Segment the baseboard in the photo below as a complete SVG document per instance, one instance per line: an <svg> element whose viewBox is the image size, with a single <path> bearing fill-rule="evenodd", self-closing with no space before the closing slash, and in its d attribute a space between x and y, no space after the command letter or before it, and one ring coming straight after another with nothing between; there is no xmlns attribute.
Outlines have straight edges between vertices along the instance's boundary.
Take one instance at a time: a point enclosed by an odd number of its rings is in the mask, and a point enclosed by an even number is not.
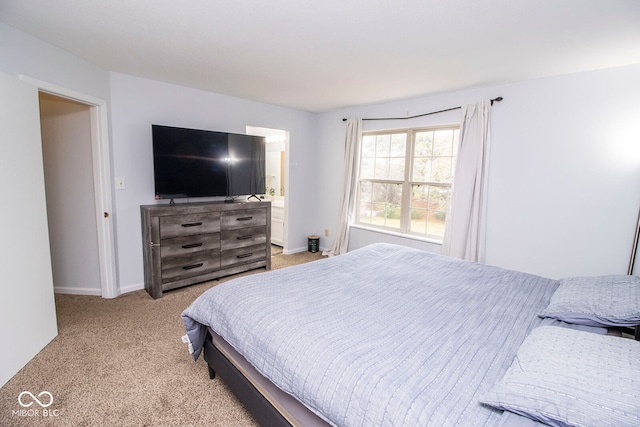
<svg viewBox="0 0 640 427"><path fill-rule="evenodd" d="M82 295L93 296L102 296L102 292L101 289L89 288L83 288L63 286L54 286L54 293L57 294ZM119 289L118 295L136 291L144 289L144 283L138 283L140 284L135 284Z"/></svg>
<svg viewBox="0 0 640 427"><path fill-rule="evenodd" d="M295 249L291 249L284 251L283 249L283 254L287 255L291 255L297 253L306 252L308 251L308 247L306 246L302 247L296 248ZM319 247L319 252L323 252L324 251L329 249L324 247L323 247Z"/></svg>
<svg viewBox="0 0 640 427"><path fill-rule="evenodd" d="M88 288L81 288L58 286L54 286L54 293L65 294L82 295L101 296L102 294L100 289ZM118 295L120 295L144 289L144 283L137 283L119 289ZM283 251L283 254L288 255L307 251L308 247L301 247L290 250ZM327 249L325 248L319 247L320 252Z"/></svg>
<svg viewBox="0 0 640 427"><path fill-rule="evenodd" d="M64 286L54 286L54 293L57 294L83 295L96 296L101 296L102 293L101 289L91 288L84 288Z"/></svg>
<svg viewBox="0 0 640 427"><path fill-rule="evenodd" d="M293 254L307 251L307 247L301 247L299 248L283 250L282 254L289 255Z"/></svg>
<svg viewBox="0 0 640 427"><path fill-rule="evenodd" d="M137 283L139 284L135 284L124 287L119 289L119 295L144 289L144 283Z"/></svg>

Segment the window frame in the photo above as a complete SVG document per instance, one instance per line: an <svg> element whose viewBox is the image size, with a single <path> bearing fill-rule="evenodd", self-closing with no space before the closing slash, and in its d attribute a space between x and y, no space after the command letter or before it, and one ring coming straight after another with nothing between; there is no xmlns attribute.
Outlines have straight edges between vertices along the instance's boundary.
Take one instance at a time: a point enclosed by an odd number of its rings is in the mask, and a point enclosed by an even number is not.
<svg viewBox="0 0 640 427"><path fill-rule="evenodd" d="M360 146L358 162L358 173L356 191L356 202L354 219L352 225L358 227L401 236L408 238L418 239L441 244L443 237L420 232L411 231L412 199L414 185L427 185L432 187L447 188L450 192L453 186L454 176L451 177L451 183L445 183L430 181L412 181L414 166L416 137L419 132L443 131L450 130L457 131L457 138L453 142L453 167L452 171L454 175L458 156L460 123L394 129L385 129L362 132L362 138L359 142ZM406 137L404 175L403 180L366 178L361 178L361 169L363 158L363 152L362 148L365 136L389 135L405 133ZM368 182L371 186L375 183L392 184L400 184L402 193L400 205L401 214L399 228L369 223L360 221L361 215L361 187L363 182ZM451 200L449 197L449 206Z"/></svg>

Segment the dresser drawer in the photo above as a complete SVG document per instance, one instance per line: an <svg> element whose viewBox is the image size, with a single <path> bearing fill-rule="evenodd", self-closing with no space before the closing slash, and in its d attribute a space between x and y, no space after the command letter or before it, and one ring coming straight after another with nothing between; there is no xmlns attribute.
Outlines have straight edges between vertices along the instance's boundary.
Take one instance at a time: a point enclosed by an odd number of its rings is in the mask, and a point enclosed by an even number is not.
<svg viewBox="0 0 640 427"><path fill-rule="evenodd" d="M256 226L260 226L264 227L266 224L266 219L267 215L265 209L251 209L253 210L241 211L234 211L224 214L221 219L221 226L223 230L243 228Z"/></svg>
<svg viewBox="0 0 640 427"><path fill-rule="evenodd" d="M175 256L181 256L203 251L219 250L220 246L220 233L213 233L211 234L200 234L191 236L162 239L161 244L161 257L164 258Z"/></svg>
<svg viewBox="0 0 640 427"><path fill-rule="evenodd" d="M203 252L193 256L179 257L174 257L162 260L162 282L164 283L200 275L220 269L220 251L210 251L208 252Z"/></svg>
<svg viewBox="0 0 640 427"><path fill-rule="evenodd" d="M268 271L271 267L270 246L271 228L271 202L240 202L230 203L216 201L210 202L180 203L173 205L161 204L145 205L141 206L142 233L145 289L153 299L162 297L166 291L264 267Z"/></svg>
<svg viewBox="0 0 640 427"><path fill-rule="evenodd" d="M160 218L160 235L161 239L186 236L200 234L215 233L220 231L220 213L202 213L200 214L177 215L165 216Z"/></svg>
<svg viewBox="0 0 640 427"><path fill-rule="evenodd" d="M266 231L264 226L259 226L253 227L229 230L225 230L221 232L221 247L223 251L230 249L256 245L266 243Z"/></svg>
<svg viewBox="0 0 640 427"><path fill-rule="evenodd" d="M266 244L262 244L258 245L250 246L224 251L221 256L221 268L223 268L250 263L256 261L266 259Z"/></svg>

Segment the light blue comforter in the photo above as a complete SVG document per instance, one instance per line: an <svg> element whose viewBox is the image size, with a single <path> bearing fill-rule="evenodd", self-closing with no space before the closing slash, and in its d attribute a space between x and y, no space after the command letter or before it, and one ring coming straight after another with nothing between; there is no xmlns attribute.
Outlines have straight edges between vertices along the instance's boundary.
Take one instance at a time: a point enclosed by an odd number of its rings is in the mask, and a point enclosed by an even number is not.
<svg viewBox="0 0 640 427"><path fill-rule="evenodd" d="M376 244L343 255L293 267L243 277L217 285L200 296L182 315L197 358L209 326L224 338L264 375L283 390L295 396L309 408L336 426L482 426L499 424L502 412L481 405L477 401L507 370L519 346L531 329L542 322L537 315L547 304L558 285L555 280L463 261L395 245Z"/></svg>

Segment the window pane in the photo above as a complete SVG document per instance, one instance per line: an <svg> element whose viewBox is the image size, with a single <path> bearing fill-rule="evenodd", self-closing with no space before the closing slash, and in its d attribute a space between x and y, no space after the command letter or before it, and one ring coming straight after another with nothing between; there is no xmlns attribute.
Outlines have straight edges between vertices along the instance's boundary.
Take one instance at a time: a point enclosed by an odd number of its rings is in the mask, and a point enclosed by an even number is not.
<svg viewBox="0 0 640 427"><path fill-rule="evenodd" d="M376 135L376 149L375 153L376 157L389 157L391 136L387 134L388 135Z"/></svg>
<svg viewBox="0 0 640 427"><path fill-rule="evenodd" d="M372 213L372 186L370 182L365 181L361 181L359 187L359 192L358 196L359 204L359 216L358 221L365 223L371 223Z"/></svg>
<svg viewBox="0 0 640 427"><path fill-rule="evenodd" d="M458 155L459 141L459 129L455 129L454 132L453 154L453 156L457 156Z"/></svg>
<svg viewBox="0 0 640 427"><path fill-rule="evenodd" d="M427 230L426 234L433 237L442 238L444 235L446 215L450 198L450 188L433 187L429 187L429 211L427 221Z"/></svg>
<svg viewBox="0 0 640 427"><path fill-rule="evenodd" d="M428 209L428 186L418 185L412 185L413 195L411 202L411 218L410 231L414 233L426 233L426 224Z"/></svg>
<svg viewBox="0 0 640 427"><path fill-rule="evenodd" d="M389 175L389 158L376 158L375 163L375 167L374 178L379 179L388 179Z"/></svg>
<svg viewBox="0 0 640 427"><path fill-rule="evenodd" d="M450 196L450 188L425 185L412 185L411 213L411 223L409 228L411 232L425 234L429 237L437 239L443 239L445 222Z"/></svg>
<svg viewBox="0 0 640 427"><path fill-rule="evenodd" d="M391 139L390 156L392 157L405 158L406 154L406 144L407 136L406 132L401 134L392 134Z"/></svg>
<svg viewBox="0 0 640 427"><path fill-rule="evenodd" d="M426 210L412 209L411 214L411 218L410 231L413 233L418 233L422 234L426 233L426 218L427 212Z"/></svg>
<svg viewBox="0 0 640 427"><path fill-rule="evenodd" d="M417 182L426 182L431 180L431 176L432 162L431 158L415 158L414 163L412 181Z"/></svg>
<svg viewBox="0 0 640 427"><path fill-rule="evenodd" d="M417 132L414 151L414 155L418 157L427 157L432 155L433 141L433 131L427 131L429 132L422 131L424 132Z"/></svg>
<svg viewBox="0 0 640 427"><path fill-rule="evenodd" d="M430 212L427 221L427 225L426 236L436 239L442 239L444 235L446 215L446 213L442 212Z"/></svg>
<svg viewBox="0 0 640 427"><path fill-rule="evenodd" d="M364 136L362 150L360 179L392 180L403 181L406 167L406 157L407 133L398 133L396 134L381 134Z"/></svg>
<svg viewBox="0 0 640 427"><path fill-rule="evenodd" d="M402 193L402 187L400 184L380 183L373 183L373 201L377 203L382 203L389 204L400 205Z"/></svg>
<svg viewBox="0 0 640 427"><path fill-rule="evenodd" d="M374 168L375 160L372 158L362 158L360 169L360 178L363 179L373 179L374 177Z"/></svg>
<svg viewBox="0 0 640 427"><path fill-rule="evenodd" d="M450 198L451 189L446 187L441 187L429 186L429 200L428 209L432 211L446 212L448 209Z"/></svg>
<svg viewBox="0 0 640 427"><path fill-rule="evenodd" d="M453 129L449 130L443 130L435 131L433 148L433 152L434 156L451 156L453 152Z"/></svg>
<svg viewBox="0 0 640 427"><path fill-rule="evenodd" d="M378 183L373 183L373 194L372 223L380 226L396 228L400 228L401 209L400 207L402 196L402 187L400 184Z"/></svg>
<svg viewBox="0 0 640 427"><path fill-rule="evenodd" d="M405 166L405 158L391 158L389 162L389 172L388 179L393 180L397 180L402 181L404 180Z"/></svg>
<svg viewBox="0 0 640 427"><path fill-rule="evenodd" d="M372 222L372 207L371 203L369 203L361 201L359 208L359 216L358 220L360 223L364 223L369 224Z"/></svg>
<svg viewBox="0 0 640 427"><path fill-rule="evenodd" d="M361 155L362 158L368 158L375 157L375 148L376 136L363 136L362 142Z"/></svg>
<svg viewBox="0 0 640 427"><path fill-rule="evenodd" d="M442 183L451 183L453 179L452 170L452 165L453 157L437 157L433 159L432 167L431 182Z"/></svg>

